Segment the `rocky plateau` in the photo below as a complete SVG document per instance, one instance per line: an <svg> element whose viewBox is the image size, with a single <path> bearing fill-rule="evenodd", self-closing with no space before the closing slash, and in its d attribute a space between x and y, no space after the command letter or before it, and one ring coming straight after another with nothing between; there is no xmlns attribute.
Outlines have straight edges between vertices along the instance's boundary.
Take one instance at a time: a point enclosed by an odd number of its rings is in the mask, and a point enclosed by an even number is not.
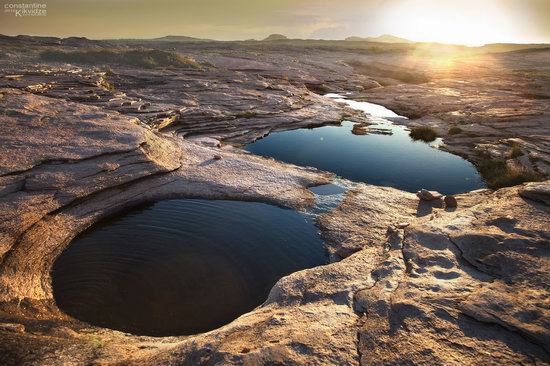
<svg viewBox="0 0 550 366"><path fill-rule="evenodd" d="M361 42L280 41L270 42L210 42L98 41L29 37L0 37L0 77L0 361L7 365L439 365L550 365L550 180L545 180L550 172L550 49L502 50L488 49L429 49L423 44L384 45ZM369 118L324 96L327 92L346 93L351 98L381 104L410 119L400 121L410 127L431 126L445 140L441 148L481 165L488 156L536 173L540 180L497 190L485 189L456 195L457 207L446 206L442 200L422 201L415 194L390 188L346 181L348 189L341 204L316 220L332 262L280 278L262 305L221 328L200 335L175 337L138 336L98 327L73 319L58 309L53 298L50 273L53 262L76 235L103 218L140 203L176 197L190 197L259 201L296 209L310 208L317 200L310 187L332 182L334 174L307 167L298 167L248 153L239 147L271 132L351 121L369 124ZM140 67L125 62L108 64L44 60L43 51L70 52L120 52L138 47L185 55L187 64Z"/></svg>

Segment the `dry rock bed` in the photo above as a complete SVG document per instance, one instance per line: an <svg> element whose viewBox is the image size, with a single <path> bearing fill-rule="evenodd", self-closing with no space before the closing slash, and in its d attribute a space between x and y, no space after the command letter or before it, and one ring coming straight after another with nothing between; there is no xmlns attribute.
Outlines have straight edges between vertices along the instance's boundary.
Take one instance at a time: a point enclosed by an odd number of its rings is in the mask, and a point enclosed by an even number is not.
<svg viewBox="0 0 550 366"><path fill-rule="evenodd" d="M311 45L250 43L145 44L159 50L184 53L195 58L181 65L144 67L119 63L105 67L43 60L36 54L44 48L61 48L66 52L94 46L102 51L123 46L83 40L3 38L0 103L0 360L7 365L114 364L189 365L237 364L250 365L421 365L550 364L550 181L533 182L494 191L488 189L457 195L458 208L447 207L440 201L420 201L414 194L388 188L350 182L343 203L317 220L332 260L328 265L296 272L279 280L263 305L216 330L194 336L174 337L144 337L92 326L63 314L53 301L50 272L54 260L77 234L106 216L142 202L177 197L191 197L259 201L299 209L313 206L315 197L308 187L329 183L333 174L286 164L244 152L237 147L273 131L336 123L344 119L364 121L365 117L319 95L325 92L352 92L355 99L369 98L412 118L408 123L435 126L445 138L445 148L476 161L480 149L543 174L548 173L548 86L547 51L473 55L453 60L470 66L418 74L421 67L402 66L413 51L395 46L389 53L374 53L381 46L315 43ZM508 156L512 138L521 146L522 156ZM425 68L429 58L414 54L416 62ZM448 128L459 123L463 132L448 135ZM489 58L500 60L498 68L487 68ZM18 45L30 45L24 53Z"/></svg>

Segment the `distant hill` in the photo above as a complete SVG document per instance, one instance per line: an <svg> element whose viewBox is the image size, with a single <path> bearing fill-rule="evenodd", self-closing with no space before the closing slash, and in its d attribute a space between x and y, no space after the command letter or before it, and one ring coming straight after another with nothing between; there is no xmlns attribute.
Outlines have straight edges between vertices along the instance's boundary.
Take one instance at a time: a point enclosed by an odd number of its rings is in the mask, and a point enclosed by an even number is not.
<svg viewBox="0 0 550 366"><path fill-rule="evenodd" d="M266 38L262 41L274 41L287 40L289 39L285 36L280 34L271 34Z"/></svg>
<svg viewBox="0 0 550 366"><path fill-rule="evenodd" d="M493 44L487 44L477 48L484 52L498 53L509 52L529 52L546 51L550 48L550 44L518 44L497 43Z"/></svg>
<svg viewBox="0 0 550 366"><path fill-rule="evenodd" d="M207 41L211 41L208 39L204 39L186 36L174 35L168 35L166 36L152 39L150 39L154 41L169 42L194 42Z"/></svg>
<svg viewBox="0 0 550 366"><path fill-rule="evenodd" d="M415 43L413 41L391 35L386 34L376 37L354 37L356 36L346 38L345 40L348 41L359 41L368 42L391 43Z"/></svg>
<svg viewBox="0 0 550 366"><path fill-rule="evenodd" d="M96 40L91 40L84 37L74 37L60 38L56 37L34 36L24 35L12 36L0 35L0 45L30 45L53 46L87 47L97 47L110 46L110 43L106 41Z"/></svg>
<svg viewBox="0 0 550 366"><path fill-rule="evenodd" d="M136 45L146 45L148 46L152 44L185 43L213 42L213 40L209 39L196 38L187 36L173 35L168 35L163 37L142 39L138 38L132 38L110 39L109 41L119 45L123 44Z"/></svg>

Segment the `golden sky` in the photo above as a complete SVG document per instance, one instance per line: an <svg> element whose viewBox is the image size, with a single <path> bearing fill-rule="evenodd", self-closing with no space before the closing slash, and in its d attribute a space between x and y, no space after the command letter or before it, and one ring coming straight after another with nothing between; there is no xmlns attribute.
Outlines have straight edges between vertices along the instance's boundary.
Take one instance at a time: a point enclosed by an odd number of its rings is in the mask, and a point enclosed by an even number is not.
<svg viewBox="0 0 550 366"><path fill-rule="evenodd" d="M26 3L38 2L46 4L47 16L35 17L27 16L19 17L5 11L5 6L23 1L1 0L0 33L11 35L23 34L61 36L85 36L91 38L152 38L171 34L225 40L257 38L261 39L272 33L281 33L293 38L343 39L348 36L374 36L382 34L391 34L419 41L432 41L473 45L496 42L539 43L543 42L550 43L550 0L257 0L253 1L235 0L32 0Z"/></svg>

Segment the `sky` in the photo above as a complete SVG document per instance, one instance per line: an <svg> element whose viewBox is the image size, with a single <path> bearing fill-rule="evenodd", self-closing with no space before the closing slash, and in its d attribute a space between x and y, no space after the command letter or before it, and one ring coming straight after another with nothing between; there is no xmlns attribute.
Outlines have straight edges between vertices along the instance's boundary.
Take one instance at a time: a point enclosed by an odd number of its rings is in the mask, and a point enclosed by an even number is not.
<svg viewBox="0 0 550 366"><path fill-rule="evenodd" d="M181 35L222 40L262 39L273 33L280 33L292 38L340 39L350 36L377 36L383 34L390 34L418 41L423 41L475 45L500 42L523 43L550 43L550 0L274 0L45 0L17 1L1 0L2 4L0 16L0 33L10 35L26 34L64 37L73 36L83 36L95 39L118 38L151 38L169 35ZM12 12L6 12L6 8L21 3L30 4L34 2L46 5L46 14L42 16L17 16Z"/></svg>

